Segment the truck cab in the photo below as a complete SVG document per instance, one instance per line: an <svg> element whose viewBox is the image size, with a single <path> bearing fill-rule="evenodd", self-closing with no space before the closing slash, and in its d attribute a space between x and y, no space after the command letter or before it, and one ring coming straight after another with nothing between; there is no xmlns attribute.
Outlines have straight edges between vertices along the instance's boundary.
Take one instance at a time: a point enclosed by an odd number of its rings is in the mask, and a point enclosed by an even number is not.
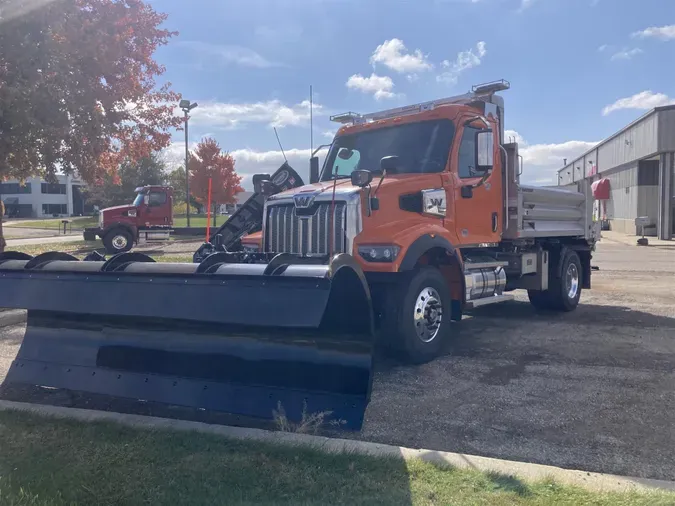
<svg viewBox="0 0 675 506"><path fill-rule="evenodd" d="M138 242L142 235L150 235L154 238L168 238L173 222L173 189L168 186L158 186L153 185L135 188L136 195L131 204L106 208L100 211L98 227L84 229L84 240L95 240L97 236L102 239L107 252L112 254L128 251Z"/></svg>

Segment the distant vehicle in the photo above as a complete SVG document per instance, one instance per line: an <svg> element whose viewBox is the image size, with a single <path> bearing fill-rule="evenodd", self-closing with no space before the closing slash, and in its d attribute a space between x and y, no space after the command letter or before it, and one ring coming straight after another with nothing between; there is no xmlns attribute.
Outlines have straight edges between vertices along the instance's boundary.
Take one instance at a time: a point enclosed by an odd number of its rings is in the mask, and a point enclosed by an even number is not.
<svg viewBox="0 0 675 506"><path fill-rule="evenodd" d="M136 196L133 202L129 205L116 206L100 210L98 214L99 220L98 227L86 228L83 234L85 241L92 241L101 238L108 253L112 254L129 251L140 239L151 240L164 240L169 238L173 224L173 189L168 186L145 186L136 188Z"/></svg>

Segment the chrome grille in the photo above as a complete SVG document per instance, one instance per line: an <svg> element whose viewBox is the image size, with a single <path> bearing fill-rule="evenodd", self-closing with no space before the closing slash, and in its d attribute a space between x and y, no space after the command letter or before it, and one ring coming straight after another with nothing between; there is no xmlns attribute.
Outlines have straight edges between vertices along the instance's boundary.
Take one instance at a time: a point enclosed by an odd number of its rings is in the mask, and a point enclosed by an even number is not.
<svg viewBox="0 0 675 506"><path fill-rule="evenodd" d="M294 204L281 204L268 206L266 221L265 238L265 251L276 253L293 253L305 255L328 255L330 246L329 237L331 202L318 202L314 214L306 216L298 216ZM333 253L346 252L346 202L336 200L334 204L333 219Z"/></svg>

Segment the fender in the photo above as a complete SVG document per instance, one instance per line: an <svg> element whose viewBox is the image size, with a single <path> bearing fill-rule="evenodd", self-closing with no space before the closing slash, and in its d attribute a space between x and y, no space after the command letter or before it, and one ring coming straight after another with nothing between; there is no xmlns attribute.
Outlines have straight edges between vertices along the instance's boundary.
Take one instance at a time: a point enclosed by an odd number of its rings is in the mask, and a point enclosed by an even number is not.
<svg viewBox="0 0 675 506"><path fill-rule="evenodd" d="M399 272L412 270L423 255L430 250L434 248L441 248L455 258L461 268L462 262L454 246L446 239L439 235L435 235L425 234L416 239L407 250L405 255L399 267ZM460 275L461 290L459 298L453 298L451 301L451 320L456 321L461 321L465 290L465 283L464 274Z"/></svg>
<svg viewBox="0 0 675 506"><path fill-rule="evenodd" d="M101 232L100 237L102 238L115 228L123 228L130 232L132 235L134 242L138 242L138 227L124 222L117 222L105 227Z"/></svg>
<svg viewBox="0 0 675 506"><path fill-rule="evenodd" d="M400 264L399 271L408 271L413 269L421 257L429 250L435 248L442 248L453 256L461 266L462 263L454 246L445 238L439 235L435 235L425 234L416 239L408 248L403 259Z"/></svg>

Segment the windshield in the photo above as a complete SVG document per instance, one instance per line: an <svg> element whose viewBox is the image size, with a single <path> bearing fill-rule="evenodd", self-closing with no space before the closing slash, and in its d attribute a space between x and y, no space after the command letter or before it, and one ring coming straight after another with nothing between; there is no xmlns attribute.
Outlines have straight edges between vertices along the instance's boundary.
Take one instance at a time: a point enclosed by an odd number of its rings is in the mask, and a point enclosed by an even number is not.
<svg viewBox="0 0 675 506"><path fill-rule="evenodd" d="M441 172L445 167L454 133L454 125L450 120L444 119L405 124L337 137L327 157L321 180L330 180L336 174L338 178L349 177L354 169L365 169L375 172L380 172L380 160L387 156L398 156L400 164L397 173L430 173Z"/></svg>
<svg viewBox="0 0 675 506"><path fill-rule="evenodd" d="M143 203L144 195L144 193L138 193L132 204L133 206L138 207Z"/></svg>

